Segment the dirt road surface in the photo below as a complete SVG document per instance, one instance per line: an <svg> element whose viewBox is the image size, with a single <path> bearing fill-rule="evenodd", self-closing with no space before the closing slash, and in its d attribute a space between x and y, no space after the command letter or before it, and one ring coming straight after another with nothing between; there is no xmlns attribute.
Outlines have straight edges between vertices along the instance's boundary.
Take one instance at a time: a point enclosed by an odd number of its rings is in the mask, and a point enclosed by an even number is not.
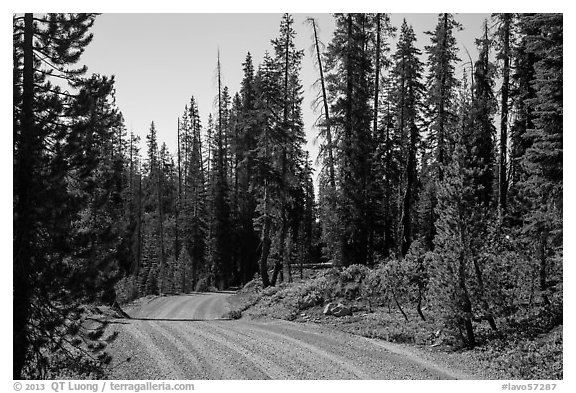
<svg viewBox="0 0 576 393"><path fill-rule="evenodd" d="M406 348L381 341L368 339L316 325L283 321L223 320L222 315L228 310L227 293L194 293L194 294L141 299L138 305L126 309L132 319L114 320L110 327L120 333L117 339L109 345L108 352L113 356L110 379L253 379L257 380L272 379L471 379L472 377L426 360Z"/></svg>

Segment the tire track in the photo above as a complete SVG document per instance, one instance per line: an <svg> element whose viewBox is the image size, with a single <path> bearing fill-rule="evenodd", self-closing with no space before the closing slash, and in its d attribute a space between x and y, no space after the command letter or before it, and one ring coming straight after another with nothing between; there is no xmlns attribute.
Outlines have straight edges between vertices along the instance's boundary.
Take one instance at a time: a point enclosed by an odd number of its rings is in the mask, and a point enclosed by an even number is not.
<svg viewBox="0 0 576 393"><path fill-rule="evenodd" d="M186 372L186 379L208 379L212 378L217 379L227 379L231 377L231 375L214 375L215 370L198 349L194 346L190 346L187 341L179 335L170 333L169 329L164 325L171 323L185 323L183 322L167 322L154 322L149 325L155 332L163 337L169 342L171 347L178 353L186 365L186 370L191 369L197 373Z"/></svg>
<svg viewBox="0 0 576 393"><path fill-rule="evenodd" d="M360 367L372 369L375 375L388 373L388 375L406 375L405 370L417 371L431 379L468 379L464 374L452 373L448 370L423 359L400 346L363 337L350 335L344 332L328 331L320 327L307 325L297 326L293 323L285 321L275 321L269 324L261 324L265 330L269 329L280 334L286 334L290 332L291 337L324 347L328 351L339 355L353 364L360 363ZM380 359L386 357L386 363L362 362L367 359ZM351 353L357 354L356 359L349 357Z"/></svg>
<svg viewBox="0 0 576 393"><path fill-rule="evenodd" d="M399 362L405 362L408 360L419 365L437 377L444 379L471 379L471 377L461 372L454 372L431 362L421 358L413 352L399 345L393 343L385 342L358 336L357 339L364 341L376 352L375 355L378 355L379 350L383 350L388 353L387 356L391 356L397 358ZM312 334L320 338L325 341L331 341L336 343L340 346L346 346L353 350L354 348L349 341L339 340L334 336L328 336L325 331L320 327L312 325L295 326L289 322L282 321L270 324L270 326L289 331L298 335L305 333ZM338 332L338 336L346 333Z"/></svg>
<svg viewBox="0 0 576 393"><path fill-rule="evenodd" d="M287 379L337 379L342 378L334 367L318 367L319 363L318 359L310 356L310 352L307 348L291 345L287 346L282 343L275 337L271 337L254 332L250 325L233 322L227 322L225 327L218 324L211 325L212 328L216 328L225 332L232 331L237 333L236 339L238 340L239 344L250 350L259 350L268 361L276 364L281 367L288 375Z"/></svg>
<svg viewBox="0 0 576 393"><path fill-rule="evenodd" d="M189 296L185 295L180 295L175 297L175 301L167 307L160 310L154 317L159 319L166 318L166 319L173 318L178 318L180 313L181 309L189 307Z"/></svg>
<svg viewBox="0 0 576 393"><path fill-rule="evenodd" d="M178 324L170 327L182 333L182 335L191 345L198 345L199 342L209 342L212 344L204 348L207 350L206 354L211 357L218 354L224 354L226 359L225 367L235 371L234 379L274 379L283 379L288 377L279 367L270 365L268 362L257 354L223 338L216 333L211 332L212 328L212 324L202 322L198 322L196 326L202 326L202 329L185 329L189 326ZM192 340L195 336L196 340Z"/></svg>
<svg viewBox="0 0 576 393"><path fill-rule="evenodd" d="M291 351L285 351L279 348L277 342L266 337L250 335L246 330L234 328L239 326L236 322L231 322L214 323L210 324L211 331L218 331L219 334L226 337L228 341L234 342L245 351L257 356L260 360L260 364L265 364L266 372L272 379L294 379L294 376L300 374L302 370L302 357L298 356L290 355ZM310 368L318 362L308 362L307 364Z"/></svg>
<svg viewBox="0 0 576 393"><path fill-rule="evenodd" d="M174 379L183 379L184 374L181 368L174 364L174 363L165 353L160 347L156 345L152 335L145 334L145 329L140 328L139 323L132 323L128 326L126 326L124 331L131 335L139 344L151 357L162 372L163 378L159 379L165 379L169 378ZM142 354L138 353L136 357L140 356Z"/></svg>
<svg viewBox="0 0 576 393"><path fill-rule="evenodd" d="M215 294L207 298L207 300L200 302L195 309L196 317L199 319L209 320L210 319L217 319L221 318L226 311L225 300L228 295Z"/></svg>
<svg viewBox="0 0 576 393"><path fill-rule="evenodd" d="M359 368L349 364L346 359L340 356L326 351L314 345L309 344L302 340L291 337L286 335L262 328L256 325L251 325L251 329L266 334L276 337L280 340L288 341L290 343L301 347L308 350L318 357L321 357L337 365L351 375L356 379L371 379L371 377ZM348 377L343 379L349 379Z"/></svg>

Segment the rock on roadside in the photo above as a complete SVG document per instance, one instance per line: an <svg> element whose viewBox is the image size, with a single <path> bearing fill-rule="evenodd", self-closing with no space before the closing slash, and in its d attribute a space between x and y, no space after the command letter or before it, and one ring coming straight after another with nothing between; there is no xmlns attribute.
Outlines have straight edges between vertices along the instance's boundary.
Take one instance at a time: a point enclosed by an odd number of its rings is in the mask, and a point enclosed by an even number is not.
<svg viewBox="0 0 576 393"><path fill-rule="evenodd" d="M352 311L350 307L346 306L341 303L336 304L336 305L332 303L328 303L324 308L323 313L325 315L333 315L337 317L340 317L348 315L352 315Z"/></svg>

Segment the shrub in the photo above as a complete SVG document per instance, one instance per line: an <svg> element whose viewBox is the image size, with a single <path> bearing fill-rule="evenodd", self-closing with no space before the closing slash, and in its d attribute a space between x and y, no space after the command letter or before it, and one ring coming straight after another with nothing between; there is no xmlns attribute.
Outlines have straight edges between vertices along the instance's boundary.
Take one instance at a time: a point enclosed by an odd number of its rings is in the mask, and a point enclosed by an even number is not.
<svg viewBox="0 0 576 393"><path fill-rule="evenodd" d="M317 305L322 304L323 298L317 291L313 290L311 292L305 293L301 293L301 294L297 302L297 306L299 310L304 310Z"/></svg>
<svg viewBox="0 0 576 393"><path fill-rule="evenodd" d="M242 312L239 310L232 310L224 314L223 318L227 318L237 320L235 319L240 319L242 316Z"/></svg>
<svg viewBox="0 0 576 393"><path fill-rule="evenodd" d="M364 280L366 276L370 273L370 269L367 266L355 264L348 267L341 272L340 276L343 282L351 281L360 283Z"/></svg>

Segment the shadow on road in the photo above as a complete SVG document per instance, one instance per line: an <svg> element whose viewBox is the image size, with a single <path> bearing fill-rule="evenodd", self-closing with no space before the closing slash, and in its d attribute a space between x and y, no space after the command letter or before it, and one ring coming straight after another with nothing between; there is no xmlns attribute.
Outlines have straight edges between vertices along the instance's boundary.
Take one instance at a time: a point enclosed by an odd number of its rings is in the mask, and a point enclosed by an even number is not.
<svg viewBox="0 0 576 393"><path fill-rule="evenodd" d="M199 322L222 321L230 321L234 319L228 318L223 318L201 319L197 319L175 318L144 318L132 317L128 320L137 321L159 321L182 322Z"/></svg>
<svg viewBox="0 0 576 393"><path fill-rule="evenodd" d="M236 294L237 290L221 290L223 291L202 292L191 292L187 293L169 294L164 294L160 296L162 297L177 296L191 296L204 295L223 294L232 295Z"/></svg>

